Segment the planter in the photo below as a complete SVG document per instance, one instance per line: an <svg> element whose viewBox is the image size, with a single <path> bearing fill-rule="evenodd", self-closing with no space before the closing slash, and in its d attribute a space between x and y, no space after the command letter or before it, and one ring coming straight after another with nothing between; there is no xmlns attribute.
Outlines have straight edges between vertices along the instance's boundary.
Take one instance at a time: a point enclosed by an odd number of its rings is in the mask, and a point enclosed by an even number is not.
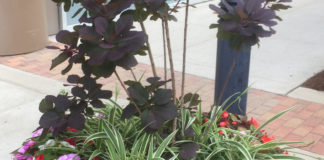
<svg viewBox="0 0 324 160"><path fill-rule="evenodd" d="M0 0L0 36L0 55L11 55L31 52L37 50L44 48L47 42L47 36L45 12L45 0Z"/></svg>

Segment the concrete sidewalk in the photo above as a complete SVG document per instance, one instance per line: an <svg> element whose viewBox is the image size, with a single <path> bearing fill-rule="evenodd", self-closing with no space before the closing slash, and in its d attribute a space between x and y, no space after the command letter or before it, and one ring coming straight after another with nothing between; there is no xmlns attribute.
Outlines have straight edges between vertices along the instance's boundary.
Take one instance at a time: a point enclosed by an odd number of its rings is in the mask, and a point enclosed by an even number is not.
<svg viewBox="0 0 324 160"><path fill-rule="evenodd" d="M323 47L324 37L324 0L293 0L291 9L277 13L284 19L278 25L273 28L278 32L270 38L261 39L260 48L256 46L252 48L250 76L250 82L253 88L279 94L286 95L316 73L324 69L324 51ZM215 4L220 1L210 1L196 5L197 8L190 8L189 15L187 61L187 73L211 79L215 79L216 54L216 29L210 30L209 25L217 22L217 16L209 9L208 5L212 3ZM175 69L181 72L182 57L184 17L184 8L180 8L178 13L175 14L179 22L170 22L171 41L174 55ZM159 67L163 67L163 50L162 43L161 22L147 21L146 26L150 40L155 62ZM142 57L138 56L140 63L150 64L148 57Z"/></svg>
<svg viewBox="0 0 324 160"><path fill-rule="evenodd" d="M38 121L41 115L41 114L38 110L38 105L42 98L47 94L52 94L56 95L63 87L61 82L29 73L10 68L2 65L0 65L0 105L1 103L0 112L0 155L0 159L7 160L11 159L9 153L21 146L25 139L31 137L32 131L38 127Z"/></svg>

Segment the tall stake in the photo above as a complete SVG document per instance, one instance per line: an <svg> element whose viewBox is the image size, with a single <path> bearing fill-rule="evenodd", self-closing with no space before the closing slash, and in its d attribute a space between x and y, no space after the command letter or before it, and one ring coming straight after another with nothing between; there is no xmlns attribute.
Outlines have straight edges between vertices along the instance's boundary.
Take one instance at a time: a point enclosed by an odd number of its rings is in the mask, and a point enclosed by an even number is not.
<svg viewBox="0 0 324 160"><path fill-rule="evenodd" d="M145 26L142 20L139 22L142 30L146 35L147 36L146 43L148 50L148 52L151 64L152 70L154 77L157 77L156 68L155 70L155 65L151 49L150 45L149 40L148 34L147 34Z"/></svg>
<svg viewBox="0 0 324 160"><path fill-rule="evenodd" d="M181 92L181 97L185 96L184 95L185 80L186 64L186 55L187 41L187 37L188 21L189 4L189 0L187 0L186 3L185 18L184 35L183 51L183 55L182 70L182 75ZM182 105L179 107L182 108Z"/></svg>
<svg viewBox="0 0 324 160"><path fill-rule="evenodd" d="M165 29L165 24L163 20L161 21L162 23L162 27L163 41L163 45L164 61L164 80L167 81L167 57L166 48L166 44ZM165 83L165 88L167 88L167 83Z"/></svg>
<svg viewBox="0 0 324 160"><path fill-rule="evenodd" d="M168 21L168 17L165 17L167 18L163 19L165 23L165 28L167 44L168 52L170 67L172 83L173 97L173 102L176 103L176 94L175 77L175 73L173 64L172 53L170 38L170 35ZM173 122L173 131L176 130L177 126L177 118L175 118Z"/></svg>

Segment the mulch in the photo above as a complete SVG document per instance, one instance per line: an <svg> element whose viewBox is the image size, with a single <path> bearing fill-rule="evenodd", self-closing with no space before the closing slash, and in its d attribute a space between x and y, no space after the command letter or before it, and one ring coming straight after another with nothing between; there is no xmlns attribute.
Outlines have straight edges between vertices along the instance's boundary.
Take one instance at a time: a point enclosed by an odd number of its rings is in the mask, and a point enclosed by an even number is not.
<svg viewBox="0 0 324 160"><path fill-rule="evenodd" d="M307 81L302 84L302 88L303 87L314 89L320 91L324 91L324 70L323 70L307 80Z"/></svg>

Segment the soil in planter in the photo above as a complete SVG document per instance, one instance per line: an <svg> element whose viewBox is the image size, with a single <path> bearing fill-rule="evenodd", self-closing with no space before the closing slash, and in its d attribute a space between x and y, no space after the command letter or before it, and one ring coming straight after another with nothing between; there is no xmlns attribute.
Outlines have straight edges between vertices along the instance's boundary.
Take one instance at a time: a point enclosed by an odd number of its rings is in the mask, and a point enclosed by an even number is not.
<svg viewBox="0 0 324 160"><path fill-rule="evenodd" d="M302 88L303 87L314 89L320 91L324 91L324 70L318 73L314 76L310 78L305 82L302 84Z"/></svg>

